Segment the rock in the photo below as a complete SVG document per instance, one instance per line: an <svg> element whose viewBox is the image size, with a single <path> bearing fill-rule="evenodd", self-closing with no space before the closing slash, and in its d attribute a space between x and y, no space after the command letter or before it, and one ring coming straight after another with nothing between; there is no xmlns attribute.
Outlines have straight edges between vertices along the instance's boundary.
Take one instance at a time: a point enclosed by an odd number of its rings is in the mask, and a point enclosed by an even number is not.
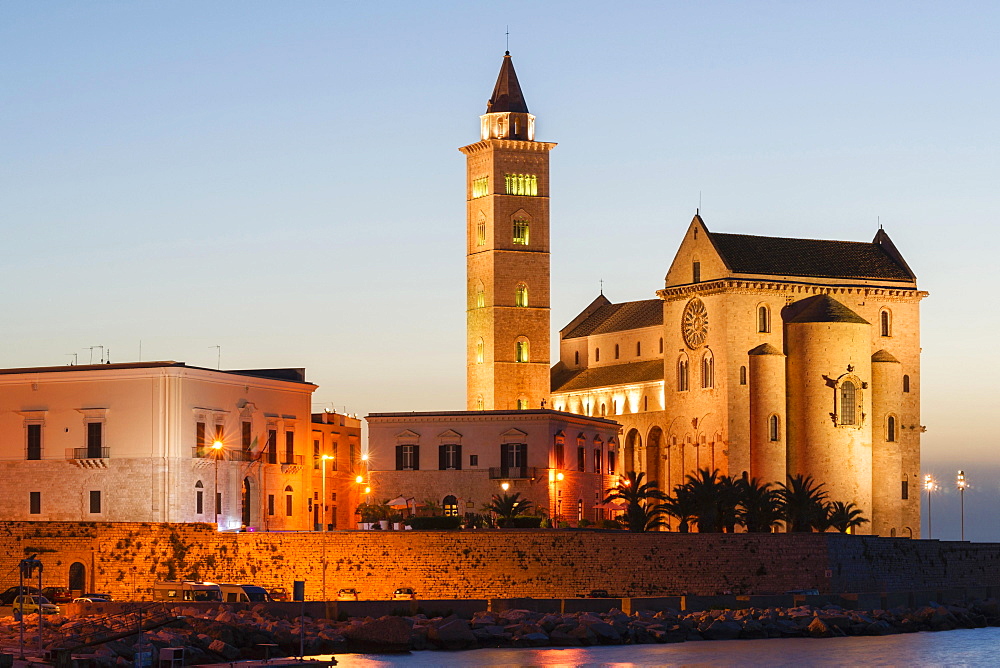
<svg viewBox="0 0 1000 668"><path fill-rule="evenodd" d="M533 633L528 633L518 637L514 641L514 645L517 647L540 647L549 645L549 638L545 633L539 632L535 632Z"/></svg>
<svg viewBox="0 0 1000 668"><path fill-rule="evenodd" d="M883 620L879 620L873 622L866 627L865 631L865 635L881 636L895 633L893 627L887 622Z"/></svg>
<svg viewBox="0 0 1000 668"><path fill-rule="evenodd" d="M810 636L816 638L823 638L832 637L834 634L828 625L819 617L815 617L811 623L807 626L807 631Z"/></svg>
<svg viewBox="0 0 1000 668"><path fill-rule="evenodd" d="M708 640L731 640L739 638L743 629L741 624L735 621L717 620L710 624L704 629L700 629L701 636Z"/></svg>
<svg viewBox="0 0 1000 668"><path fill-rule="evenodd" d="M428 639L435 644L443 649L450 650L457 650L478 647L478 642L470 627L469 622L463 619L453 619L437 627L429 627L428 632Z"/></svg>
<svg viewBox="0 0 1000 668"><path fill-rule="evenodd" d="M234 661L240 658L241 654L240 650L233 646L228 644L221 640L215 640L210 644L208 649L229 661Z"/></svg>
<svg viewBox="0 0 1000 668"><path fill-rule="evenodd" d="M554 646L579 646L583 644L582 639L573 634L564 630L560 627L553 630L549 636L549 643Z"/></svg>
<svg viewBox="0 0 1000 668"><path fill-rule="evenodd" d="M753 619L748 619L743 623L743 627L739 637L743 639L765 639L769 637L769 634L762 623Z"/></svg>
<svg viewBox="0 0 1000 668"><path fill-rule="evenodd" d="M361 647L374 648L391 651L403 651L409 649L411 633L411 622L401 617L386 616L375 620L370 620L344 629L344 635L350 643Z"/></svg>
<svg viewBox="0 0 1000 668"><path fill-rule="evenodd" d="M588 625L588 628L594 633L596 640L599 644L621 644L621 634L616 630L614 626L606 622L599 621Z"/></svg>

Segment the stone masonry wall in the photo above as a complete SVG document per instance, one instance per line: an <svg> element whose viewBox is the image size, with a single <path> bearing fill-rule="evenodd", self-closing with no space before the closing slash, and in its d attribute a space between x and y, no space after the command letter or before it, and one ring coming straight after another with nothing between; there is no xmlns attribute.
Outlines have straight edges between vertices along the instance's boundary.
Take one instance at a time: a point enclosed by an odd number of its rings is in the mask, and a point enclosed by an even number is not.
<svg viewBox="0 0 1000 668"><path fill-rule="evenodd" d="M294 580L307 580L307 598L333 597L340 587L356 587L365 599L387 599L396 587L411 585L422 599L536 597L574 597L598 587L616 596L735 593L776 593L803 588L818 588L822 593L906 591L937 588L1000 586L1000 544L949 543L833 534L637 534L563 530L521 530L442 532L403 531L395 532L359 531L264 533L220 533L210 524L0 522L0 587L17 584L17 560L35 552L45 565L45 585L67 585L71 563L78 562L86 567L87 590L107 592L120 599L149 598L150 587L156 580L191 579L291 587Z"/></svg>

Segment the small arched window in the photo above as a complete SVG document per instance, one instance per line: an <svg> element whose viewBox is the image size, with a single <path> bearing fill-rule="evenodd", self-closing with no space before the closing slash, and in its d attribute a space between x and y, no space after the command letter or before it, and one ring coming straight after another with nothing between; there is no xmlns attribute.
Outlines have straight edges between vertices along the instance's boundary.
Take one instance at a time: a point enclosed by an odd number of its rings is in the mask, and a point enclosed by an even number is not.
<svg viewBox="0 0 1000 668"><path fill-rule="evenodd" d="M696 260L692 262L692 282L697 283L701 282L700 261Z"/></svg>
<svg viewBox="0 0 1000 668"><path fill-rule="evenodd" d="M747 385L747 366L741 366L739 370L739 385Z"/></svg>
<svg viewBox="0 0 1000 668"><path fill-rule="evenodd" d="M485 289L483 283L479 282L476 287L475 304L477 308L485 308Z"/></svg>
<svg viewBox="0 0 1000 668"><path fill-rule="evenodd" d="M599 348L595 348L595 361L598 362L600 361L600 350Z"/></svg>
<svg viewBox="0 0 1000 668"><path fill-rule="evenodd" d="M856 387L852 381L846 380L841 384L840 391L840 398L841 402L840 409L840 425L856 425Z"/></svg>
<svg viewBox="0 0 1000 668"><path fill-rule="evenodd" d="M477 245L480 246L485 245L486 241L486 220L485 216L481 212L479 219L477 223Z"/></svg>
<svg viewBox="0 0 1000 668"><path fill-rule="evenodd" d="M644 398L644 407L643 409L644 411L648 411L648 396L647 396L645 397Z"/></svg>
<svg viewBox="0 0 1000 668"><path fill-rule="evenodd" d="M291 517L293 514L293 490L291 486L287 486L284 488L285 496L285 504L286 516ZM326 500L324 499L323 503L325 504Z"/></svg>
<svg viewBox="0 0 1000 668"><path fill-rule="evenodd" d="M758 333L770 333L770 315L768 307L765 305L758 306Z"/></svg>
<svg viewBox="0 0 1000 668"><path fill-rule="evenodd" d="M702 359L701 371L703 388L710 388L714 387L714 358L710 352L706 352Z"/></svg>
<svg viewBox="0 0 1000 668"><path fill-rule="evenodd" d="M529 343L527 339L523 337L515 342L515 361L521 363L529 362L530 357L529 354Z"/></svg>
<svg viewBox="0 0 1000 668"><path fill-rule="evenodd" d="M517 245L529 245L530 225L529 220L519 219L515 219L513 225L513 243Z"/></svg>
<svg viewBox="0 0 1000 668"><path fill-rule="evenodd" d="M887 309L883 309L880 313L880 333L882 337L890 337L892 324L891 312Z"/></svg>
<svg viewBox="0 0 1000 668"><path fill-rule="evenodd" d="M637 342L636 345L636 355L637 357L641 356L641 342Z"/></svg>
<svg viewBox="0 0 1000 668"><path fill-rule="evenodd" d="M604 403L601 404L601 409L600 409L602 417L606 415L606 404Z"/></svg>
<svg viewBox="0 0 1000 668"><path fill-rule="evenodd" d="M476 399L476 410L480 411L484 410L484 398L482 395L478 395Z"/></svg>
<svg viewBox="0 0 1000 668"><path fill-rule="evenodd" d="M516 405L518 410L528 410L528 403L527 399L522 397L517 399Z"/></svg>
<svg viewBox="0 0 1000 668"><path fill-rule="evenodd" d="M886 438L887 442L896 442L896 420L894 416L890 416L887 418L886 431Z"/></svg>
<svg viewBox="0 0 1000 668"><path fill-rule="evenodd" d="M442 502L442 507L444 515L450 517L458 517L458 503L457 498L453 495L447 495Z"/></svg>
<svg viewBox="0 0 1000 668"><path fill-rule="evenodd" d="M198 480L195 485L196 493L196 514L204 514L204 486L202 481Z"/></svg>
<svg viewBox="0 0 1000 668"><path fill-rule="evenodd" d="M660 337L659 342L659 352L661 355L664 351L663 344L663 339L664 338Z"/></svg>
<svg viewBox="0 0 1000 668"><path fill-rule="evenodd" d="M484 356L485 346L483 338L479 338L476 344L476 364L484 364Z"/></svg>
<svg viewBox="0 0 1000 668"><path fill-rule="evenodd" d="M620 353L619 344L615 344L615 353L614 355L615 359L619 359L620 355Z"/></svg>
<svg viewBox="0 0 1000 668"><path fill-rule="evenodd" d="M522 284L518 284L516 288L515 301L515 306L520 307L528 307L528 289L526 285Z"/></svg>
<svg viewBox="0 0 1000 668"><path fill-rule="evenodd" d="M575 351L574 356L574 365L579 366L579 351Z"/></svg>
<svg viewBox="0 0 1000 668"><path fill-rule="evenodd" d="M780 441L780 423L777 415L771 415L768 420L768 436L770 441Z"/></svg>
<svg viewBox="0 0 1000 668"><path fill-rule="evenodd" d="M910 393L910 379L909 375L903 375L903 393Z"/></svg>
<svg viewBox="0 0 1000 668"><path fill-rule="evenodd" d="M678 391L687 391L689 387L688 359L686 355L682 355L678 360L677 365L677 387Z"/></svg>

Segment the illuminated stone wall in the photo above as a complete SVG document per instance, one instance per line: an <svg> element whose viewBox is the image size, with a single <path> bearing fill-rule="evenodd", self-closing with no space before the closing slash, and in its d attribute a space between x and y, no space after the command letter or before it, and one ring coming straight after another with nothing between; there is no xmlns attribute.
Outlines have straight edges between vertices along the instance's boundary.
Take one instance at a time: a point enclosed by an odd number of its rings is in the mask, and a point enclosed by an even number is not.
<svg viewBox="0 0 1000 668"><path fill-rule="evenodd" d="M356 587L364 598L387 599L397 586L413 586L421 598L574 597L600 587L617 596L735 593L771 593L816 586L823 593L884 592L965 587L1000 586L1000 544L947 543L825 534L788 535L636 534L565 531L372 532L293 533L217 533L211 525L68 523L0 523L0 572L6 574L3 588L15 584L16 561L26 553L37 553L45 565L45 584L66 584L71 563L78 562L86 566L87 587L123 598L146 594L156 579L184 578L253 583L290 588L294 580L306 580L309 599L321 599L324 580L328 597L342 587Z"/></svg>

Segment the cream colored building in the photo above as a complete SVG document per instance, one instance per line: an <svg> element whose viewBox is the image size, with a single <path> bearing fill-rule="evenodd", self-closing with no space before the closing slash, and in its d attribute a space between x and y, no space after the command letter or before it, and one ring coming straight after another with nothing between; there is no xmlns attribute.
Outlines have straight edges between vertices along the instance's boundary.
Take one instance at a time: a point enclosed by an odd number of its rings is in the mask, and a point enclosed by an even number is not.
<svg viewBox="0 0 1000 668"><path fill-rule="evenodd" d="M0 496L0 518L10 520L145 522L218 522L220 529L313 529L313 490L320 481L312 466L314 431L309 403L316 386L305 381L303 369L217 371L170 361L0 370L0 475L5 493Z"/></svg>
<svg viewBox="0 0 1000 668"><path fill-rule="evenodd" d="M313 528L321 530L325 523L327 530L355 528L355 511L362 497L363 484L356 482L357 475L367 475L366 463L362 461L361 434L361 422L359 418L331 411L312 414L311 435L311 452L305 454L312 475L312 498L307 501L307 511L313 514ZM325 488L325 509L323 503Z"/></svg>
<svg viewBox="0 0 1000 668"><path fill-rule="evenodd" d="M917 289L916 278L886 233L880 229L871 243L764 237L710 232L700 216L694 216L656 299L613 304L602 295L560 332L560 360L552 369L552 407L581 414L608 416L624 424L622 467L642 471L669 490L701 467L772 482L803 473L826 485L832 499L855 503L872 522L861 530L883 535L919 537L920 368L919 303L928 294Z"/></svg>
<svg viewBox="0 0 1000 668"><path fill-rule="evenodd" d="M597 508L619 469L616 462L619 426L615 421L569 414L546 409L511 411L469 411L418 413L379 413L367 415L373 502L399 497L412 498L418 504L436 503L447 516L477 513L508 485L507 493L519 493L551 517L567 521L594 520L603 517L603 511Z"/></svg>

